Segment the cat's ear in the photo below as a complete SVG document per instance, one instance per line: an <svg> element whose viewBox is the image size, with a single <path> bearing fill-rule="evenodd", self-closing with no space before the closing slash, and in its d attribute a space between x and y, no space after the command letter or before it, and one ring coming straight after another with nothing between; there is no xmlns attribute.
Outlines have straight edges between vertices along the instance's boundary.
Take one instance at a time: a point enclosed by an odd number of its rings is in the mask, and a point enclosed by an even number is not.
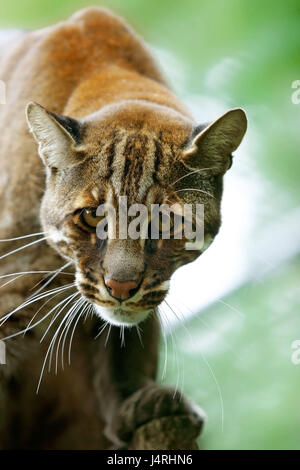
<svg viewBox="0 0 300 470"><path fill-rule="evenodd" d="M230 110L198 133L191 141L182 156L182 162L190 169L211 169L214 174L223 174L231 166L232 152L235 151L240 144L247 129L247 120L245 112L242 109L239 108Z"/></svg>
<svg viewBox="0 0 300 470"><path fill-rule="evenodd" d="M80 136L80 123L75 119L53 113L36 103L30 102L26 108L26 115L29 128L38 144L39 144L39 154L45 165L51 168L62 169L79 163L79 156L78 147Z"/></svg>

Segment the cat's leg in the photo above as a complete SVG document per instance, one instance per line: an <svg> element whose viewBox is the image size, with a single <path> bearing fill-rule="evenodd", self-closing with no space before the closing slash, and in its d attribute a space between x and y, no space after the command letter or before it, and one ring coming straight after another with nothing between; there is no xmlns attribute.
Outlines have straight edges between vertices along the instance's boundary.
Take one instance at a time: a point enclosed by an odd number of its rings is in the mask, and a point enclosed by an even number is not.
<svg viewBox="0 0 300 470"><path fill-rule="evenodd" d="M25 338L18 337L7 341L2 340L8 336L17 333L26 327L28 320L20 316L17 322L12 320L6 322L5 327L3 324L0 333L1 348L5 350L5 356L2 356L0 367L0 450L14 449L22 447L23 425L23 416L30 407L29 401L23 400L24 392L22 377L24 373L24 362L31 354L35 355L36 349L36 342L30 334ZM32 371L29 370L27 376L32 380Z"/></svg>
<svg viewBox="0 0 300 470"><path fill-rule="evenodd" d="M45 353L44 346L40 344L40 340L50 321L56 312L55 308L58 303L63 301L62 297L55 292L43 298L45 292L51 293L50 288L41 291L41 300L32 302L28 300L37 282L36 276L31 278L27 277L25 281L20 277L19 282L8 283L3 289L0 301L0 341L5 350L5 364L0 364L0 449L23 448L31 445L31 435L34 435L35 423L35 416L34 409L40 404L47 401L36 394L37 386ZM51 289L61 289L69 278L62 278L51 284ZM39 283L36 288L40 290L43 286ZM61 296L66 295L67 290L63 290ZM43 419L43 425L46 426L46 419ZM37 431L36 435L41 436Z"/></svg>
<svg viewBox="0 0 300 470"><path fill-rule="evenodd" d="M81 320L77 326L72 343L72 353L69 360L72 364L68 365L68 353L71 330L67 339L63 353L61 341L59 350L54 349L50 373L48 369L48 360L44 369L43 364L53 337L60 325L55 323L41 344L41 331L35 335L35 329L29 330L27 334L7 341L7 363L0 366L0 450L21 449L51 449L55 450L72 449L76 450L85 449L101 449L108 446L107 441L103 435L103 424L95 412L95 399L89 367L89 358L86 353L90 344L82 330ZM7 323L6 330L12 332L14 328ZM35 313L34 309L31 313L31 319ZM17 323L21 329L21 323Z"/></svg>
<svg viewBox="0 0 300 470"><path fill-rule="evenodd" d="M156 430L161 428L161 441L155 436L156 442L152 444L154 448L164 448L166 440L163 434L169 427L184 422L184 433L193 436L193 440L200 432L203 424L203 414L192 404L186 399L178 394L172 387L163 387L155 382L157 369L159 333L158 322L154 316L141 324L143 346L135 328L125 330L123 340L118 327L112 327L108 340L104 333L101 337L101 344L94 356L95 378L95 387L101 414L106 423L105 433L115 447L132 448L148 436L151 441L151 429ZM190 447L180 447L181 443L174 444L174 435L170 441L177 449ZM151 444L143 443L140 448L151 448ZM151 425L146 429L147 424Z"/></svg>

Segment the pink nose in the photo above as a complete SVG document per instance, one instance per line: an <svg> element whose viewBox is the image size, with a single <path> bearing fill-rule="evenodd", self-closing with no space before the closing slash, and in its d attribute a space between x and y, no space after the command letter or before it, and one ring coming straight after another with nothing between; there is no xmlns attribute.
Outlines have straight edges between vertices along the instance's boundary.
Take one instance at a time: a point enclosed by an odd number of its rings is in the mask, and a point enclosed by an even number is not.
<svg viewBox="0 0 300 470"><path fill-rule="evenodd" d="M111 295L112 296L116 298L121 300L125 300L131 297L132 293L131 291L135 290L137 288L138 284L134 281L132 281L120 282L113 279L109 279L105 281L105 283Z"/></svg>

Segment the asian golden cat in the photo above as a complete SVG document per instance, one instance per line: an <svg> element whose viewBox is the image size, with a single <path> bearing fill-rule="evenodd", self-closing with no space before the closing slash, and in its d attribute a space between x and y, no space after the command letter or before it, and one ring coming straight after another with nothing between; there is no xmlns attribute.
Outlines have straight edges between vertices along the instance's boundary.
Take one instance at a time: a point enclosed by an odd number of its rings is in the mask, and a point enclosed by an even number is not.
<svg viewBox="0 0 300 470"><path fill-rule="evenodd" d="M0 298L0 339L5 339L7 364L0 366L0 448L71 449L140 448L193 448L204 418L187 399L178 397L171 387L163 387L156 382L159 329L157 306L165 299L172 274L178 267L197 259L219 231L223 175L231 165L232 153L240 144L248 125L242 109L231 110L210 125L198 125L170 89L147 48L123 20L105 9L88 8L80 11L66 21L42 30L22 33L19 38L0 50L0 78L6 85L6 104L0 106L0 199L1 224L0 269L5 281ZM97 213L98 205L108 202L118 212L118 199L126 195L128 207L137 203L149 208L151 204L204 204L204 243L202 249L186 250L186 239L122 238L118 236L100 240L95 228L104 221L110 226L108 215ZM60 371L61 355L75 330L71 365ZM44 382L35 394L44 358L52 363L50 374L43 368ZM179 441L175 428L176 417L184 418L185 428ZM145 437L143 444L137 444L136 435L143 427ZM171 227L175 220L169 215ZM150 435L154 428L159 434Z"/></svg>

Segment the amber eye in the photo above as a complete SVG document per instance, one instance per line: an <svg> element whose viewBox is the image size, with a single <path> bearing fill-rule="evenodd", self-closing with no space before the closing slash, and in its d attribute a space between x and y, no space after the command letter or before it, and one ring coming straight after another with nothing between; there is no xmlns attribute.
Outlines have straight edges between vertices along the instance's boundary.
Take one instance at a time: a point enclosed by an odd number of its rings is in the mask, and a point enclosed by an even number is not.
<svg viewBox="0 0 300 470"><path fill-rule="evenodd" d="M172 230L172 226L170 216L167 214L158 214L158 215L152 218L149 225L150 230L151 234L160 235L169 231L171 232Z"/></svg>
<svg viewBox="0 0 300 470"><path fill-rule="evenodd" d="M183 227L182 223L182 219L172 212L170 213L161 213L157 216L152 219L150 223L151 225L151 229L152 233L159 233L159 235L163 235L167 238L173 238L175 234L180 231Z"/></svg>
<svg viewBox="0 0 300 470"><path fill-rule="evenodd" d="M163 213L158 219L158 226L160 234L162 234L170 232L170 234L172 233L173 229L173 219L172 215Z"/></svg>
<svg viewBox="0 0 300 470"><path fill-rule="evenodd" d="M85 225L90 228L96 228L99 223L103 220L105 219L105 215L103 216L97 216L96 213L96 209L92 208L85 208L81 213L81 219L84 224Z"/></svg>

